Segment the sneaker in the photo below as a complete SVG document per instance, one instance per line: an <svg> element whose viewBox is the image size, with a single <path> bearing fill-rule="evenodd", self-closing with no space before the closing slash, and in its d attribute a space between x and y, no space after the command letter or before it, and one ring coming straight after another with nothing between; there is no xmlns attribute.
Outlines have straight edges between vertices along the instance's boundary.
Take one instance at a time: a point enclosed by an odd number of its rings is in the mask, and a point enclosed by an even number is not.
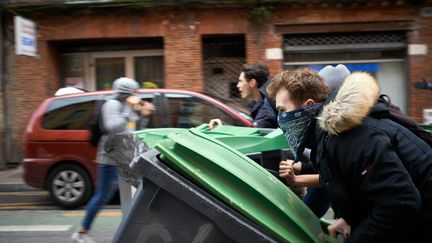
<svg viewBox="0 0 432 243"><path fill-rule="evenodd" d="M71 239L72 239L74 243L97 243L86 233L82 233L76 232L72 234Z"/></svg>

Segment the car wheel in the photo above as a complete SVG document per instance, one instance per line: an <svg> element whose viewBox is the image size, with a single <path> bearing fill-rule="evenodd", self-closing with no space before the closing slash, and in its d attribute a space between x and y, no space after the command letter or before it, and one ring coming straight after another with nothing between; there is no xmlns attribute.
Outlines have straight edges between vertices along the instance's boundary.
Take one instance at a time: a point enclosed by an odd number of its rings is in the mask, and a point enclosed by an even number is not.
<svg viewBox="0 0 432 243"><path fill-rule="evenodd" d="M87 203L91 196L93 191L93 188L89 174L82 168L76 165L68 164L66 165L62 165L54 169L50 174L48 178L47 184L50 194L57 204L65 208L70 209L76 208L81 206Z"/></svg>

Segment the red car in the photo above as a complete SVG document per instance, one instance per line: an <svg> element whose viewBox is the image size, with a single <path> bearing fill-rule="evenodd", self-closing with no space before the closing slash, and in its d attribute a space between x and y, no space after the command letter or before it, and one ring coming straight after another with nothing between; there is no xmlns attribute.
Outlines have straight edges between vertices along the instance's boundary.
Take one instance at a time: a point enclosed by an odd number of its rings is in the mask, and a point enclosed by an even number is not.
<svg viewBox="0 0 432 243"><path fill-rule="evenodd" d="M113 91L97 91L49 98L43 101L33 114L26 128L23 145L24 149L24 180L28 185L38 188L48 190L55 201L60 205L66 208L75 208L87 203L92 194L96 180L96 149L88 143L88 133L87 126L97 99L108 98L113 95ZM155 106L156 110L150 119L146 121L148 128L174 127L186 128L194 127L207 122L213 118L221 118L226 124L241 126L252 126L250 119L247 115L212 98L199 93L181 90L159 89L140 89L138 95L142 99L152 102Z"/></svg>

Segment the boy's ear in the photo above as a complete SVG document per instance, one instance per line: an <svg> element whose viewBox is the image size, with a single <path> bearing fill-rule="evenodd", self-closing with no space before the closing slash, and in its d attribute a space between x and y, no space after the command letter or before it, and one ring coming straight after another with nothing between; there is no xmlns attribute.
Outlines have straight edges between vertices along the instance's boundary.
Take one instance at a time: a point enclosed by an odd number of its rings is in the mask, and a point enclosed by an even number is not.
<svg viewBox="0 0 432 243"><path fill-rule="evenodd" d="M257 87L257 81L255 79L251 79L249 82L249 85L252 87Z"/></svg>
<svg viewBox="0 0 432 243"><path fill-rule="evenodd" d="M304 103L305 106L309 106L315 104L316 102L312 99L307 99Z"/></svg>

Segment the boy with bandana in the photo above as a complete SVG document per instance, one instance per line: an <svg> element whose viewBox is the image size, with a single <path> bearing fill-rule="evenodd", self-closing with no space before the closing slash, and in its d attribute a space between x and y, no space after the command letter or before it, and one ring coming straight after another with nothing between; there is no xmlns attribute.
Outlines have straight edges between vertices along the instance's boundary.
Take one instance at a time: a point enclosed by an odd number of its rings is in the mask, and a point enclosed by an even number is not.
<svg viewBox="0 0 432 243"><path fill-rule="evenodd" d="M285 179L289 185L293 185L307 187L307 192L304 198L305 204L314 212L317 217L321 218L327 212L331 205L322 189L319 188L318 173L308 159L297 163L293 167L293 161L291 160L281 161L279 167L279 176ZM350 74L350 72L346 66L342 64L340 64L335 67L328 65L320 70L318 73L326 82L330 90L330 94L336 94L342 83ZM310 158L310 149L306 149L303 153L304 157ZM301 162L309 161L305 163Z"/></svg>

